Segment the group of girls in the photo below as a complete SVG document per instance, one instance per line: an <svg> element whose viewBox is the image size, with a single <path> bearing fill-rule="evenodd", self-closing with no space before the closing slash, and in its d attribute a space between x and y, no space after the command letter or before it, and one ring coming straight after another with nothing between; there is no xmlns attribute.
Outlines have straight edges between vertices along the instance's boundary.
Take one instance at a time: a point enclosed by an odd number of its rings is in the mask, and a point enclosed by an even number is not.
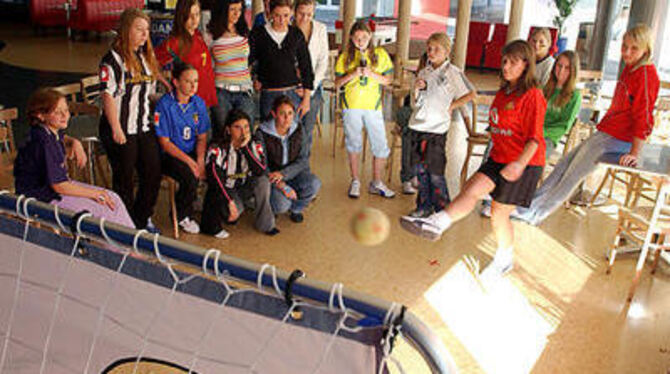
<svg viewBox="0 0 670 374"><path fill-rule="evenodd" d="M541 76L536 75L536 56L543 62L548 58L542 53L550 43L539 39L551 40L547 33L540 31L532 36L531 41L538 51L525 41L517 40L506 45L502 52L501 85L489 110L489 121L492 145L489 157L463 187L459 195L444 209L425 218L409 216L401 217L401 225L407 230L428 239L437 240L455 222L463 218L474 209L476 202L490 195L492 199L491 223L499 246L492 262L484 271L489 275L502 275L513 268L513 230L510 215L535 225L539 224L570 196L580 182L602 161L616 162L625 166L635 166L646 137L650 135L653 128L653 109L660 83L656 70L650 59L652 51L650 29L644 25L638 25L625 32L621 52L625 66L618 80L611 106L597 126L598 131L575 148L559 162L541 186L536 190L545 163L547 144L553 147L573 122L579 106L580 97L574 86L579 62L573 52L564 52L556 58L543 92L538 87Z"/></svg>

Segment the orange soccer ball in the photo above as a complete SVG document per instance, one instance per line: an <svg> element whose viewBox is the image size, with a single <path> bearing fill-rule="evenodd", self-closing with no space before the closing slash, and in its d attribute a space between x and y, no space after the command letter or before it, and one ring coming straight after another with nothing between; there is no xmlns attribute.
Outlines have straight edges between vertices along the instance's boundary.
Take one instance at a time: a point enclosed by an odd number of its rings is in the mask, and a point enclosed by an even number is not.
<svg viewBox="0 0 670 374"><path fill-rule="evenodd" d="M366 207L357 212L353 217L351 223L351 227L352 233L356 241L365 246L374 246L380 244L387 239L390 231L390 221L386 214L379 210L374 208Z"/></svg>

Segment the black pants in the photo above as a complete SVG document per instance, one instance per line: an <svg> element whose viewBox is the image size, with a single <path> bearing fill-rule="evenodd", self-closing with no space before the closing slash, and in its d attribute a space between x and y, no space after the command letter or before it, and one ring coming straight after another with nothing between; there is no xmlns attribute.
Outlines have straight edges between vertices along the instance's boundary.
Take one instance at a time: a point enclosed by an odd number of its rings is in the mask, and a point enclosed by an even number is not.
<svg viewBox="0 0 670 374"><path fill-rule="evenodd" d="M162 173L172 178L179 184L177 193L175 197L177 210L178 222L186 217L193 218L193 203L197 196L198 181L189 166L184 162L164 152L161 159L161 165ZM191 158L195 159L192 155L188 154Z"/></svg>
<svg viewBox="0 0 670 374"><path fill-rule="evenodd" d="M119 195L126 206L135 224L138 229L146 227L147 221L152 215L159 191L161 178L161 166L158 142L154 131L132 135L126 135L127 142L122 145L114 142L109 124L105 121L101 121L100 130L100 137L109 159L113 174L113 190ZM137 169L139 188L135 196L134 192L134 173Z"/></svg>

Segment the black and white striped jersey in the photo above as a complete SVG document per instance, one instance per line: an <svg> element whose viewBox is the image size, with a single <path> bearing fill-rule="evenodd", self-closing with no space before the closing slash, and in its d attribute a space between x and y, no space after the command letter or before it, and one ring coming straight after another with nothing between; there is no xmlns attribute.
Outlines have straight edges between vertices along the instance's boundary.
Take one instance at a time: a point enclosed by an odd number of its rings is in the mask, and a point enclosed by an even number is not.
<svg viewBox="0 0 670 374"><path fill-rule="evenodd" d="M122 129L126 135L134 135L138 133L151 131L153 124L151 117L149 96L156 91L156 79L152 74L147 61L142 54L138 54L143 70L141 74L132 75L126 67L120 54L112 49L102 59L99 72L102 90L112 96L116 105L117 113Z"/></svg>

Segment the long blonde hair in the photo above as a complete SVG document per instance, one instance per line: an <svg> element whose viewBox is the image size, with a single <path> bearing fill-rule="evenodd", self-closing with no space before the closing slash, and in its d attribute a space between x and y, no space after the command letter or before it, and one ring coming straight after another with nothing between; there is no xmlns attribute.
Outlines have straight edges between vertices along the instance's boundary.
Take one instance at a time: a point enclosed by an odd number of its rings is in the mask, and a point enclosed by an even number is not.
<svg viewBox="0 0 670 374"><path fill-rule="evenodd" d="M625 32L623 39L629 37L639 48L646 50L641 59L638 63L634 68L635 69L643 65L650 63L652 55L653 39L652 41L651 30L647 25L641 23Z"/></svg>
<svg viewBox="0 0 670 374"><path fill-rule="evenodd" d="M138 18L145 19L150 26L151 20L147 15L137 8L128 8L121 14L119 31L113 43L113 49L117 51L121 56L127 69L133 77L143 71L140 61L137 57L130 44L130 33L133 22ZM150 39L147 39L145 45L139 49L139 53L143 54L155 79L160 75L158 65Z"/></svg>
<svg viewBox="0 0 670 374"><path fill-rule="evenodd" d="M556 75L556 67L561 57L565 57L569 61L570 67L570 76L561 89L561 91L556 99L553 103L555 107L562 107L570 101L575 90L576 82L579 71L579 57L574 51L566 50L557 56L554 63L549 80L543 90L543 94L548 101L557 87L558 83L558 79Z"/></svg>

